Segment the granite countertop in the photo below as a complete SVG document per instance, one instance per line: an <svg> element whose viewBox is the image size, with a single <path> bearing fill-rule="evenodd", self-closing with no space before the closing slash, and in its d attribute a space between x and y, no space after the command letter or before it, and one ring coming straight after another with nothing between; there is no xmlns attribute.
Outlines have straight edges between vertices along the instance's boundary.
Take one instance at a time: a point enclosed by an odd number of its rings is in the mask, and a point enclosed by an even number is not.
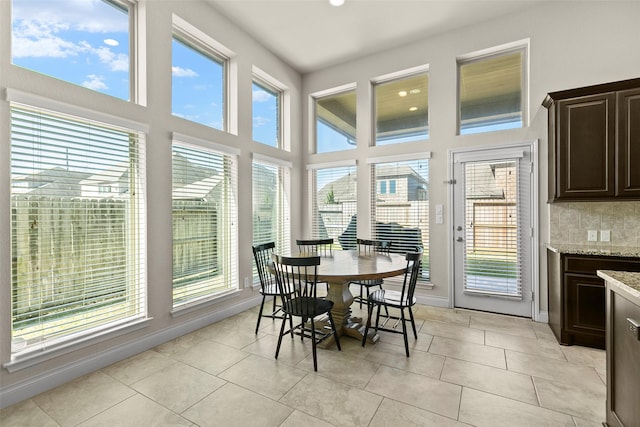
<svg viewBox="0 0 640 427"><path fill-rule="evenodd" d="M547 248L555 252L563 254L586 255L616 256L621 257L633 257L640 258L640 247L608 246L601 246L585 245L571 244L547 243Z"/></svg>
<svg viewBox="0 0 640 427"><path fill-rule="evenodd" d="M599 277L603 278L606 282L607 286L613 286L627 295L631 298L634 299L636 304L640 305L640 272L630 272L606 270L599 270L597 273Z"/></svg>

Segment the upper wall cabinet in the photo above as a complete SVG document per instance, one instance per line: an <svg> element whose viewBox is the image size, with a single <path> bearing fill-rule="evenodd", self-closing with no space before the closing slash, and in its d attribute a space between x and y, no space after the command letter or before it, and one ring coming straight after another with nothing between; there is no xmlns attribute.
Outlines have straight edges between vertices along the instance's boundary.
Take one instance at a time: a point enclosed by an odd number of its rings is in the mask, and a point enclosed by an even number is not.
<svg viewBox="0 0 640 427"><path fill-rule="evenodd" d="M549 201L579 201L615 199L640 199L640 78L593 86L549 93L542 104L548 109L549 131Z"/></svg>

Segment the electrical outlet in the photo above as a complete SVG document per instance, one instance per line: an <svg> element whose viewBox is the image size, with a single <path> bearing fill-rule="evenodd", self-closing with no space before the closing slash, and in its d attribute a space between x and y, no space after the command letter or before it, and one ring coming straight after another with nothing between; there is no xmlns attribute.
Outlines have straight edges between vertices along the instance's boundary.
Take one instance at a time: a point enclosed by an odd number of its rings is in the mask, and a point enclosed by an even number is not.
<svg viewBox="0 0 640 427"><path fill-rule="evenodd" d="M597 241L598 239L598 237L597 230L588 230L588 241Z"/></svg>
<svg viewBox="0 0 640 427"><path fill-rule="evenodd" d="M601 230L600 233L600 240L604 242L608 242L611 241L611 231L609 230Z"/></svg>
<svg viewBox="0 0 640 427"><path fill-rule="evenodd" d="M244 288L248 288L250 286L249 277L245 277L244 280Z"/></svg>

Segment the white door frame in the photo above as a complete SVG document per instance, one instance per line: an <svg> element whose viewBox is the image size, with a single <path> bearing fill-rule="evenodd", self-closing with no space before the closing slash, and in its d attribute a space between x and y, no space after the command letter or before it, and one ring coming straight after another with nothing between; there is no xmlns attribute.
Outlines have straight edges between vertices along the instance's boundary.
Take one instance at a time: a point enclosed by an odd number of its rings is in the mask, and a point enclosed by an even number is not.
<svg viewBox="0 0 640 427"><path fill-rule="evenodd" d="M485 146L451 149L448 150L448 181L444 182L449 184L448 195L448 200L450 208L448 214L448 220L449 227L447 233L449 252L449 263L448 267L449 283L449 308L454 308L454 283L455 273L454 269L455 249L455 245L453 244L454 232L453 228L455 223L453 210L454 202L454 194L452 184L454 177L454 171L453 160L455 154L463 153L478 152L506 148L516 148L525 146L531 150L532 167L533 173L531 179L532 202L531 225L534 231L531 240L531 266L532 284L531 284L533 295L532 318L535 322L541 320L539 289L540 285L539 274L539 213L538 162L538 139L533 140L513 143Z"/></svg>

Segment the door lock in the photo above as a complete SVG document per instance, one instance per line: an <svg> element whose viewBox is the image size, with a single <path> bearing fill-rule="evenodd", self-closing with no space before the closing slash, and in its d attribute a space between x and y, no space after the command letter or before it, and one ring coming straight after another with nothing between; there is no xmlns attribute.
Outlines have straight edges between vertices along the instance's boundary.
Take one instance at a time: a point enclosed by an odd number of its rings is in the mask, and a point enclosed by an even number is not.
<svg viewBox="0 0 640 427"><path fill-rule="evenodd" d="M462 231L462 226L457 226L456 229L456 231Z"/></svg>
<svg viewBox="0 0 640 427"><path fill-rule="evenodd" d="M456 240L458 242L462 242L463 240L463 238L461 237L457 237Z"/></svg>

